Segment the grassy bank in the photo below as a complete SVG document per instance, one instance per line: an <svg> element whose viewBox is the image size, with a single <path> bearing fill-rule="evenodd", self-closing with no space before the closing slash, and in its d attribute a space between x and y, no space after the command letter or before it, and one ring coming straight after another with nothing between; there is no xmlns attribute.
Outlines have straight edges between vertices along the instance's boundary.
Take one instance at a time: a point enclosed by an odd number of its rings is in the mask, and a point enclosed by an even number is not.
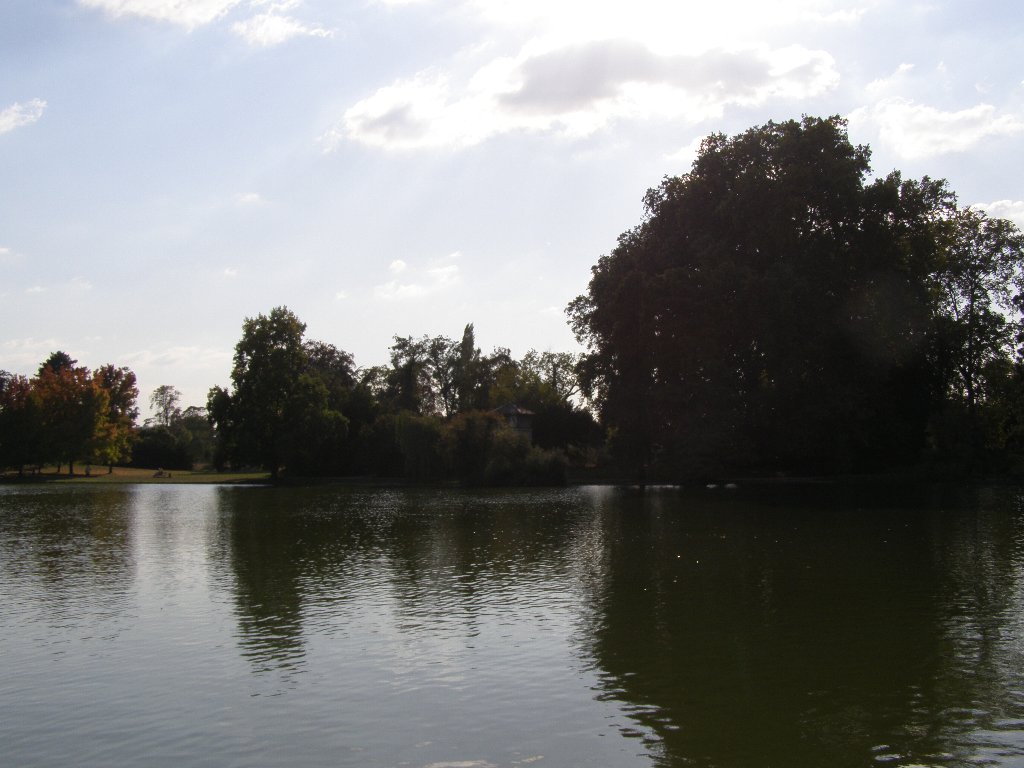
<svg viewBox="0 0 1024 768"><path fill-rule="evenodd" d="M69 475L65 470L58 474L55 467L44 468L40 473L34 475L26 473L23 478L12 472L0 474L0 482L99 484L250 484L269 482L269 472L226 472L220 473L213 471L163 471L123 467L115 467L110 473L106 467L92 467L90 473L86 474L85 468L76 466L74 475Z"/></svg>

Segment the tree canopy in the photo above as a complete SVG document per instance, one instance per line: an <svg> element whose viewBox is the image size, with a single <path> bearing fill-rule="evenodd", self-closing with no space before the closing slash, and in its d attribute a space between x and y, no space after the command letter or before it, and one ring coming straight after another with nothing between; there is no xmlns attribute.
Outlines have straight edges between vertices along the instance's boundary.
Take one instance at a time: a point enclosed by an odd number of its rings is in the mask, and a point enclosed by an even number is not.
<svg viewBox="0 0 1024 768"><path fill-rule="evenodd" d="M752 470L836 472L874 469L918 460L940 399L958 391L970 403L977 399L977 378L988 361L1013 355L1011 342L1019 314L1020 236L1011 225L959 207L944 181L903 179L898 172L871 181L868 147L851 145L842 118L767 123L730 138L718 133L705 139L689 174L665 179L645 196L645 220L619 238L617 246L594 266L588 291L569 304L568 313L574 332L589 351L580 367L620 455L639 473L650 470L681 476Z"/></svg>
<svg viewBox="0 0 1024 768"><path fill-rule="evenodd" d="M551 450L559 453L570 446L600 442L600 432L592 417L572 399L578 390L573 374L575 357L529 351L522 361L515 361L508 350L499 348L488 356L475 346L473 324L466 325L458 343L446 336L395 336L388 365L357 369L350 354L327 343L304 338L305 326L286 306L245 321L235 355L231 389L212 388L206 408L217 432L217 463L238 466L262 466L275 475L391 475L426 480L455 476L470 482L526 482L552 479L565 469ZM513 401L538 410L537 445L508 425L505 419L491 412L496 406Z"/></svg>
<svg viewBox="0 0 1024 768"><path fill-rule="evenodd" d="M138 392L134 373L127 368L107 364L92 372L61 350L50 355L32 379L0 371L0 467L14 467L21 471L27 466L40 466L45 463L67 465L69 473L73 473L76 460L111 465L129 459Z"/></svg>

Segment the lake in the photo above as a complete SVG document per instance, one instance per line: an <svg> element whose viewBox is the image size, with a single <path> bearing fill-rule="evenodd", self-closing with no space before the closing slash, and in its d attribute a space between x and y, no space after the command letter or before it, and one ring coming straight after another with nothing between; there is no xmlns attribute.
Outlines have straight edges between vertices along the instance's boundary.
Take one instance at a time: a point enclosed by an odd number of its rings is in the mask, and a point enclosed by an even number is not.
<svg viewBox="0 0 1024 768"><path fill-rule="evenodd" d="M0 763L12 766L332 766L442 768L542 766L1024 766L1024 493L1008 488L764 485L735 489L652 489L645 493L606 487L500 491L345 487L285 488L166 485L114 486L0 486Z"/></svg>

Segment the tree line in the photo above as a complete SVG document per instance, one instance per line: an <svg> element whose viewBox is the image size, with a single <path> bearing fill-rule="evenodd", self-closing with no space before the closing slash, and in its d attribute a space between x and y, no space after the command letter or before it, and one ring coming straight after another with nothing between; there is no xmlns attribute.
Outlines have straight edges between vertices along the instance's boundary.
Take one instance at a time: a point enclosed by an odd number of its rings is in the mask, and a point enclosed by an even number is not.
<svg viewBox="0 0 1024 768"><path fill-rule="evenodd" d="M484 355L476 345L472 323L457 341L445 336L395 337L389 364L357 370L350 354L326 342L305 339L305 325L286 307L277 307L268 314L246 319L235 351L230 388L214 387L208 395L207 412L216 429L216 466L261 466L277 478L282 472L302 476L370 475L405 477L421 480L456 478L469 483L508 484L555 482L563 479L569 460L581 461L602 442L600 427L576 399L578 355L531 350L519 361L504 347ZM528 413L533 425L529 431L513 427L508 416L495 410L508 405Z"/></svg>
<svg viewBox="0 0 1024 768"><path fill-rule="evenodd" d="M92 372L62 351L49 355L32 378L0 371L0 468L14 467L21 471L27 466L40 467L45 464L66 465L73 475L75 461L108 466L108 470L130 458L138 411L136 404L138 393L135 374L129 368L106 364Z"/></svg>
<svg viewBox="0 0 1024 768"><path fill-rule="evenodd" d="M602 442L601 428L579 401L578 354L530 351L517 361L506 347L485 355L476 345L472 323L457 341L444 336L395 337L388 364L358 369L351 354L329 343L305 338L305 324L285 306L245 320L236 346L230 388L212 387L206 405L181 408L181 393L171 385L160 385L149 398L153 416L138 426L136 377L129 369L106 365L92 373L62 352L53 353L33 378L0 372L0 468L35 469L52 464L73 474L75 462L181 470L202 466L237 470L264 469L274 477L371 476L404 477L419 480L458 479L468 483L517 484L562 482L569 464L592 461ZM530 428L516 427L497 408L508 405L531 420Z"/></svg>
<svg viewBox="0 0 1024 768"><path fill-rule="evenodd" d="M747 473L827 474L913 468L931 472L995 472L1024 468L1024 362L1021 351L1024 298L1024 241L1014 224L960 204L944 179L905 180L897 170L877 178L871 176L869 147L851 144L842 118L805 118L755 127L732 138L718 133L705 139L690 171L647 191L643 222L621 235L615 248L594 265L588 289L567 307L571 326L587 351L581 362L582 384L598 407L615 457L637 477L704 478Z"/></svg>
<svg viewBox="0 0 1024 768"><path fill-rule="evenodd" d="M175 389L166 385L153 393L154 420L137 429L135 374L109 364L92 373L61 352L51 356L32 379L0 372L0 466L119 462L132 455L139 464L267 469L273 476L372 475L494 483L542 482L563 476L567 465L604 463L609 474L672 481L750 474L825 474L915 470L936 474L1024 472L1024 239L1013 223L961 204L945 180L872 174L869 147L851 144L842 118L804 118L706 137L689 172L663 181L645 195L645 217L594 265L588 288L566 310L584 354L530 352L517 361L505 347L482 354L469 323L460 338L396 336L386 365L358 369L351 355L329 343L305 338L305 324L284 306L244 321L227 387L212 387L205 406L180 409ZM532 414L532 435L514 423L516 413Z"/></svg>

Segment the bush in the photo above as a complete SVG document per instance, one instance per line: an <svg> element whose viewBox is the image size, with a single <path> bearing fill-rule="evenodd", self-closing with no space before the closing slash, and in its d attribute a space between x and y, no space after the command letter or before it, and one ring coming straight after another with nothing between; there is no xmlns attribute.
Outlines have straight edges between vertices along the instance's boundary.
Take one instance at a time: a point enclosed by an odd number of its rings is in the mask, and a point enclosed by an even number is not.
<svg viewBox="0 0 1024 768"><path fill-rule="evenodd" d="M471 411L456 416L445 426L442 444L447 465L454 475L467 484L496 486L509 485L542 485L565 484L568 460L561 450L547 450L533 446L525 435L509 427L501 417L491 412Z"/></svg>
<svg viewBox="0 0 1024 768"><path fill-rule="evenodd" d="M183 471L191 470L193 465L187 442L182 440L170 428L163 426L141 428L132 449L131 466L154 469L159 468Z"/></svg>

